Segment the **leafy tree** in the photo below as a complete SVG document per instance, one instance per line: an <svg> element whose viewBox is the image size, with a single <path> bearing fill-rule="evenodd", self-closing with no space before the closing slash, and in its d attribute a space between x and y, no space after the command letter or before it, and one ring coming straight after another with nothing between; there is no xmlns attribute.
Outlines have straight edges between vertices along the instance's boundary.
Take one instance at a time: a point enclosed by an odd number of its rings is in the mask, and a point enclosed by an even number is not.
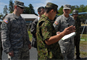
<svg viewBox="0 0 87 60"><path fill-rule="evenodd" d="M71 9L74 10L75 8L75 6L71 6Z"/></svg>
<svg viewBox="0 0 87 60"><path fill-rule="evenodd" d="M58 11L59 12L58 16L59 15L63 14L63 6L61 6Z"/></svg>
<svg viewBox="0 0 87 60"><path fill-rule="evenodd" d="M3 15L4 14L0 13L0 19L3 19Z"/></svg>
<svg viewBox="0 0 87 60"><path fill-rule="evenodd" d="M9 3L9 12L12 13L14 9L12 0L10 0Z"/></svg>
<svg viewBox="0 0 87 60"><path fill-rule="evenodd" d="M87 11L87 6L86 4L84 11L85 10L86 13Z"/></svg>
<svg viewBox="0 0 87 60"><path fill-rule="evenodd" d="M35 12L33 8L32 4L29 4L29 10L30 14L35 14Z"/></svg>
<svg viewBox="0 0 87 60"><path fill-rule="evenodd" d="M6 4L3 9L3 12L5 15L8 14L8 9Z"/></svg>
<svg viewBox="0 0 87 60"><path fill-rule="evenodd" d="M25 7L24 10L23 14L24 13L25 14L29 14L30 13L29 8L30 7Z"/></svg>
<svg viewBox="0 0 87 60"><path fill-rule="evenodd" d="M71 13L75 8L75 6L71 6Z"/></svg>
<svg viewBox="0 0 87 60"><path fill-rule="evenodd" d="M79 11L79 8L81 8L77 5L75 5L75 9Z"/></svg>
<svg viewBox="0 0 87 60"><path fill-rule="evenodd" d="M34 10L32 4L29 4L29 6L24 8L24 12L22 13L27 14L33 14L37 15Z"/></svg>
<svg viewBox="0 0 87 60"><path fill-rule="evenodd" d="M80 5L79 12L85 12L85 6L84 5Z"/></svg>

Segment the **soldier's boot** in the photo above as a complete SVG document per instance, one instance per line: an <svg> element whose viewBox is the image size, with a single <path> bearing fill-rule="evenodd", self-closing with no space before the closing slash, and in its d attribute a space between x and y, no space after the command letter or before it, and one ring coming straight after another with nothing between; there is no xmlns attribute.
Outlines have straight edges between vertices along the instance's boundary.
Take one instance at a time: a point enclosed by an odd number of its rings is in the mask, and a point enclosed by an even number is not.
<svg viewBox="0 0 87 60"><path fill-rule="evenodd" d="M83 60L79 57L80 56L76 57L76 60Z"/></svg>
<svg viewBox="0 0 87 60"><path fill-rule="evenodd" d="M76 57L76 60L81 60L81 59L78 54Z"/></svg>

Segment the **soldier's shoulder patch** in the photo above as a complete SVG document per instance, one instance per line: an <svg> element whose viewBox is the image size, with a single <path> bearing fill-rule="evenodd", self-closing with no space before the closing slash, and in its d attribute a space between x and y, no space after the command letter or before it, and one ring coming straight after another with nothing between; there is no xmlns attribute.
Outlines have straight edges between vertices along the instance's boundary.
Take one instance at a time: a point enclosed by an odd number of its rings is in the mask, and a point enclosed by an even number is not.
<svg viewBox="0 0 87 60"><path fill-rule="evenodd" d="M59 24L57 21L53 22L57 25Z"/></svg>
<svg viewBox="0 0 87 60"><path fill-rule="evenodd" d="M7 24L8 24L8 20L6 19L2 20Z"/></svg>

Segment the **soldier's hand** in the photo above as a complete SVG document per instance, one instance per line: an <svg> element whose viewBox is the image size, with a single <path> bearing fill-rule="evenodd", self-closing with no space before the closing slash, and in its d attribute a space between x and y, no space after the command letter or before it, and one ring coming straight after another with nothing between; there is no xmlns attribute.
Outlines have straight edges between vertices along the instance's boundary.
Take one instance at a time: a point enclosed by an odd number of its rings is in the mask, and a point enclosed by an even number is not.
<svg viewBox="0 0 87 60"><path fill-rule="evenodd" d="M73 32L75 32L75 26L70 26L66 28L65 28L63 32L65 36L66 35L69 34Z"/></svg>
<svg viewBox="0 0 87 60"><path fill-rule="evenodd" d="M13 51L11 51L10 53L9 51L9 56L13 57L14 55Z"/></svg>
<svg viewBox="0 0 87 60"><path fill-rule="evenodd" d="M31 44L28 45L29 49L31 49Z"/></svg>

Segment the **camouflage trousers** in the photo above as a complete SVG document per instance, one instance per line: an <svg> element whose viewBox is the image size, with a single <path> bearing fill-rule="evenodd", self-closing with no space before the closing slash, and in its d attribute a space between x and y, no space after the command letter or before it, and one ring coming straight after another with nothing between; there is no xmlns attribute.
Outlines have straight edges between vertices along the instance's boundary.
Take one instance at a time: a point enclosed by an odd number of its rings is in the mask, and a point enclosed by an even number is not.
<svg viewBox="0 0 87 60"><path fill-rule="evenodd" d="M25 49L23 48L19 50L14 50L14 56L13 57L9 56L9 53L8 56L8 60L29 60L29 49L27 48Z"/></svg>
<svg viewBox="0 0 87 60"><path fill-rule="evenodd" d="M0 60L2 60L2 47L0 47Z"/></svg>
<svg viewBox="0 0 87 60"><path fill-rule="evenodd" d="M61 47L61 52L63 56L63 60L74 60L74 40L72 44L72 42L69 42L59 41L60 49Z"/></svg>

